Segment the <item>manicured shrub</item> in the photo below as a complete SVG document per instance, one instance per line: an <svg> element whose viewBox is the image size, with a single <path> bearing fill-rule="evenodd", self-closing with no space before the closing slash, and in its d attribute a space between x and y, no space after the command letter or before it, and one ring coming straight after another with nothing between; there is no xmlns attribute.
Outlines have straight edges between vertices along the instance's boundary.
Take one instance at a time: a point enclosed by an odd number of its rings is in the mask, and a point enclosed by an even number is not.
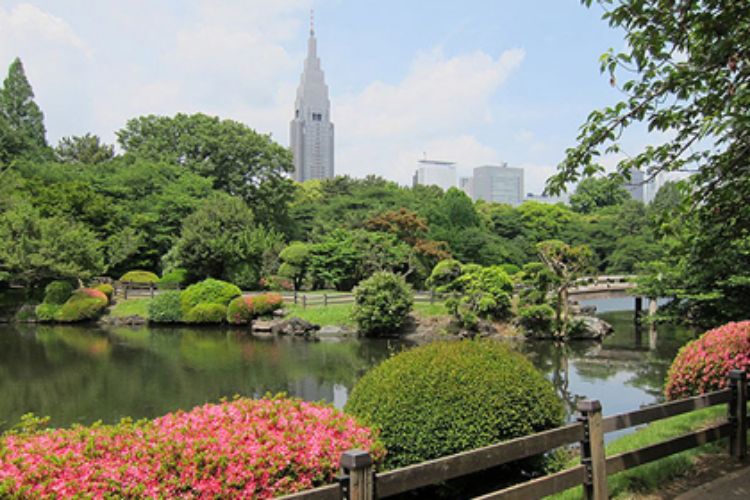
<svg viewBox="0 0 750 500"><path fill-rule="evenodd" d="M379 272L364 280L354 289L355 302L352 311L352 317L356 321L359 331L366 334L372 334L391 333L398 330L403 324L413 306L413 292L402 276L387 272Z"/></svg>
<svg viewBox="0 0 750 500"><path fill-rule="evenodd" d="M148 303L148 309L149 321L160 323L171 323L180 322L182 318L181 301L181 291L166 291L158 294Z"/></svg>
<svg viewBox="0 0 750 500"><path fill-rule="evenodd" d="M437 342L405 351L388 359L368 372L355 386L345 407L345 411L380 429L382 439L388 451L385 461L387 468L394 468L496 443L558 426L564 422L563 406L551 383L543 377L524 356L497 341L468 341Z"/></svg>
<svg viewBox="0 0 750 500"><path fill-rule="evenodd" d="M65 302L55 315L54 320L61 322L75 322L93 319L99 316L104 310L108 304L108 300L105 294L101 291L90 288L82 288L75 291L71 297Z"/></svg>
<svg viewBox="0 0 750 500"><path fill-rule="evenodd" d="M60 305L65 303L72 294L74 289L70 282L60 280L50 282L45 288L45 294L43 302L47 304L55 304Z"/></svg>
<svg viewBox="0 0 750 500"><path fill-rule="evenodd" d="M184 321L188 323L203 324L223 323L227 315L227 307L221 304L211 303L201 303L193 307L184 317Z"/></svg>
<svg viewBox="0 0 750 500"><path fill-rule="evenodd" d="M334 482L341 453L354 448L369 450L377 460L385 453L373 432L333 407L282 398L267 398L258 400L240 399L230 402L197 407L188 412L180 411L149 421L133 422L127 419L116 425L73 426L69 429L29 430L0 436L0 496L17 498L270 498Z"/></svg>
<svg viewBox="0 0 750 500"><path fill-rule="evenodd" d="M750 371L750 321L729 323L704 333L702 336L682 347L675 358L668 372L665 390L666 398L672 400L697 395L726 387L728 374L732 369Z"/></svg>
<svg viewBox="0 0 750 500"><path fill-rule="evenodd" d="M253 309L255 317L259 317L271 315L275 311L283 307L283 299L281 295L277 293L267 293L254 296L253 299Z"/></svg>
<svg viewBox="0 0 750 500"><path fill-rule="evenodd" d="M554 309L549 304L540 304L538 305L528 305L520 308L519 313L519 324L529 334L537 333L542 334L549 334L553 332L555 313Z"/></svg>
<svg viewBox="0 0 750 500"><path fill-rule="evenodd" d="M159 277L154 273L148 271L138 270L134 270L128 272L121 276L120 281L123 282L139 283L148 284L152 283L154 284L159 281Z"/></svg>
<svg viewBox="0 0 750 500"><path fill-rule="evenodd" d="M42 303L37 306L35 311L36 313L36 317L39 322L50 322L55 321L55 318L62 306L58 304Z"/></svg>
<svg viewBox="0 0 750 500"><path fill-rule="evenodd" d="M461 275L461 264L457 260L451 259L446 259L437 263L433 269L430 276L427 281L427 286L438 291L447 291L452 283Z"/></svg>
<svg viewBox="0 0 750 500"><path fill-rule="evenodd" d="M105 294L109 302L111 303L113 295L114 295L114 287L111 285L106 283L102 283L94 287L94 289L98 290Z"/></svg>
<svg viewBox="0 0 750 500"><path fill-rule="evenodd" d="M187 269L177 268L163 274L163 275L159 280L157 284L158 288L163 289L176 289L181 287L186 282L187 278Z"/></svg>
<svg viewBox="0 0 750 500"><path fill-rule="evenodd" d="M461 275L450 285L455 295L446 301L446 305L459 323L466 328L474 328L477 324L479 318L491 320L504 319L510 315L513 286L511 279L499 266L482 267L477 265L470 264L463 266Z"/></svg>
<svg viewBox="0 0 750 500"><path fill-rule="evenodd" d="M181 296L181 309L184 316L197 305L203 303L211 303L220 304L226 306L232 299L241 295L241 290L236 286L230 283L223 281L210 278L185 288Z"/></svg>

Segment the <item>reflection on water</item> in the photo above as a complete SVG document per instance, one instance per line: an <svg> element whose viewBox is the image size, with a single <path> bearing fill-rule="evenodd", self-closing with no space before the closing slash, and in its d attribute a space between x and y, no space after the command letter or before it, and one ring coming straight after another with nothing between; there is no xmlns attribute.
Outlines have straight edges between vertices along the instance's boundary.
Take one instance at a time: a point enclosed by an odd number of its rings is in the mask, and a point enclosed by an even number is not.
<svg viewBox="0 0 750 500"><path fill-rule="evenodd" d="M89 423L98 420L114 422L125 416L137 418L150 417L235 395L257 397L267 393L285 392L312 401L323 400L342 407L354 383L366 370L403 346L384 340L360 340L309 342L291 338L255 339L242 330L220 329L74 326L0 325L0 430L16 423L22 414L29 412L52 416L52 425L63 426L76 422ZM553 383L572 411L578 398L600 399L606 415L629 410L659 400L664 377L676 350L690 338L690 332L672 327L659 327L655 349L649 349L648 333L640 343L633 329L632 313L604 313L603 317L615 326L615 334L602 343L580 342L563 345L550 342L528 342L516 344Z"/></svg>

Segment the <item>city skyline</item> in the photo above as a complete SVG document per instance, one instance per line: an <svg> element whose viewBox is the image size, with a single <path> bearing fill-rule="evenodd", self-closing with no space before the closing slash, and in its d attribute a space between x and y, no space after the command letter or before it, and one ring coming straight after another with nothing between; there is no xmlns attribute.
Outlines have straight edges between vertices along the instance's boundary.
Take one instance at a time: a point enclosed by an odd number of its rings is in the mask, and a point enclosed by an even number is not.
<svg viewBox="0 0 750 500"><path fill-rule="evenodd" d="M546 0L531 6L522 2L499 5L490 1L472 1L460 6L449 2L435 2L428 11L388 0L373 4L293 0L275 3L195 0L185 2L105 1L85 6L72 0L10 0L0 7L0 64L8 65L16 55L22 58L46 119L49 141L54 144L62 137L92 132L113 144L114 134L129 119L141 115L203 112L241 121L289 146L289 112L299 80L299 63L304 59L309 9L315 7L320 45L325 48L326 79L331 89L332 113L336 122L336 173L360 177L373 173L409 185L414 162L425 150L430 157L456 160L459 169L505 161L527 171L527 191L539 192L590 111L611 101L618 94L598 72L598 56L610 47L622 47L622 36L600 19L601 10ZM641 147L647 138L644 132L633 139L633 149ZM612 169L617 158L607 158L605 163ZM138 26L138 39L131 36Z"/></svg>

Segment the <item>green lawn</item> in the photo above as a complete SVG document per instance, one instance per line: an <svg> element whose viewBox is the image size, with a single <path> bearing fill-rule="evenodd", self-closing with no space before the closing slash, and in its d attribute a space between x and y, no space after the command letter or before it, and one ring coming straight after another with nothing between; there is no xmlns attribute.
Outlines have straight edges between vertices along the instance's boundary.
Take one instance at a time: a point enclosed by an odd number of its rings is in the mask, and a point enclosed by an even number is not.
<svg viewBox="0 0 750 500"><path fill-rule="evenodd" d="M608 478L609 495L613 498L629 498L636 494L641 494L653 491L666 482L689 473L693 468L692 457L700 453L713 452L721 452L726 450L726 439L715 442L613 475ZM606 446L606 455L610 456L653 444L704 428L726 415L726 406L718 406L655 422L635 432L614 440ZM582 491L580 487L547 498L558 500L576 500L582 498ZM567 465L572 467L580 462L577 457Z"/></svg>
<svg viewBox="0 0 750 500"><path fill-rule="evenodd" d="M133 298L135 299L119 300L116 305L110 308L109 315L115 318L133 316L140 316L148 319L148 306L151 300L150 298Z"/></svg>
<svg viewBox="0 0 750 500"><path fill-rule="evenodd" d="M287 316L292 317L298 317L309 322L323 326L354 326L354 323L350 316L353 304L339 304L324 306L311 306L304 308L300 305L288 304L284 306L287 311Z"/></svg>

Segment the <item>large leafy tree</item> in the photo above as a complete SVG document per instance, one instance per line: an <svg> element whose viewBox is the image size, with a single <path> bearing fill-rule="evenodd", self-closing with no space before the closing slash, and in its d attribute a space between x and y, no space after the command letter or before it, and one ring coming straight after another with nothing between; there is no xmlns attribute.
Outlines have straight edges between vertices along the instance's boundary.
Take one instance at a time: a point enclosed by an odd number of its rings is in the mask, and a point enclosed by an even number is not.
<svg viewBox="0 0 750 500"><path fill-rule="evenodd" d="M692 207L677 214L681 224L669 237L674 239L668 260L671 268L680 270L678 297L690 308L692 317L710 324L747 316L748 308L746 298L750 290L750 215L746 202L750 193L750 80L750 3L736 0L596 0L605 10L604 18L611 26L625 30L627 49L619 54L611 50L601 58L601 68L625 96L620 102L590 114L579 135L577 145L568 150L557 175L549 181L548 190L555 192L584 175L590 175L604 170L598 159L603 155L620 152L628 131L640 125L661 134L652 136L653 144L619 162L617 170L626 179L635 168L653 176L665 171L695 170L688 187ZM589 7L594 0L582 0Z"/></svg>
<svg viewBox="0 0 750 500"><path fill-rule="evenodd" d="M7 162L25 153L43 150L47 147L45 134L44 117L41 110L34 100L34 92L26 76L21 59L17 58L10 65L7 76L0 91L0 162Z"/></svg>
<svg viewBox="0 0 750 500"><path fill-rule="evenodd" d="M170 117L150 115L129 120L124 128L117 132L118 142L128 156L151 160L162 160L183 166L198 174L212 179L215 188L240 197L252 208L257 223L285 230L289 223L287 206L294 192L293 182L285 175L293 171L291 152L275 142L267 135L259 134L245 125L231 120L224 120L198 113L193 115L181 114Z"/></svg>
<svg viewBox="0 0 750 500"><path fill-rule="evenodd" d="M86 165L93 165L107 161L114 157L114 146L103 143L98 136L87 133L82 136L75 136L65 137L60 140L58 145L55 149L55 154L58 160L64 163L78 163Z"/></svg>
<svg viewBox="0 0 750 500"><path fill-rule="evenodd" d="M582 180L576 188L575 192L570 199L570 204L573 209L580 213L591 213L597 209L609 206L613 206L621 204L630 198L629 194L625 189L621 178L601 177L591 177Z"/></svg>

